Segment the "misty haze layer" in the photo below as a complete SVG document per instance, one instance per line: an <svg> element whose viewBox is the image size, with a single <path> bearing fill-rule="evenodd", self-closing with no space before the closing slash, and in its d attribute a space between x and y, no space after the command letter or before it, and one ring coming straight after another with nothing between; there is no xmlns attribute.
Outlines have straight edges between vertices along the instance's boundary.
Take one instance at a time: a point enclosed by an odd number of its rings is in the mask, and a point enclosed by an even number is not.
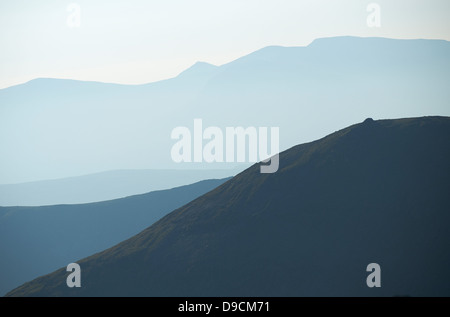
<svg viewBox="0 0 450 317"><path fill-rule="evenodd" d="M4 184L57 178L94 173L107 170L134 169L191 168L190 164L176 164L171 161L170 151L174 142L170 138L171 130L178 126L191 127L194 118L202 118L205 126L225 127L230 126L280 126L280 149L284 150L296 144L316 139L367 117L380 118L393 118L432 115L450 115L448 104L450 93L450 42L439 40L398 40L378 38L337 37L316 40L307 47L267 47L219 67L199 62L175 78L150 84L133 86L52 79L37 79L24 84L0 90L0 183ZM206 164L211 169L215 164Z"/></svg>

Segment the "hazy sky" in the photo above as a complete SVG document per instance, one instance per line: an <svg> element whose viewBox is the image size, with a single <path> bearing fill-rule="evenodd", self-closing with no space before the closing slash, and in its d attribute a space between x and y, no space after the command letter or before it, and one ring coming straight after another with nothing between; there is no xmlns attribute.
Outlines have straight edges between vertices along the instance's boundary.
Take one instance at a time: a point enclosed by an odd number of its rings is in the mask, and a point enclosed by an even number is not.
<svg viewBox="0 0 450 317"><path fill-rule="evenodd" d="M316 38L342 35L367 36L378 36L396 38L426 38L450 40L450 0L382 0L376 1L354 0L220 0L162 0L158 1L130 0L125 1L87 0L68 1L58 0L20 0L8 1L0 0L0 89L40 77L49 77L136 84L173 77L197 61L202 61L220 65L268 45L298 46L306 45ZM381 27L368 27L366 20L370 13L366 10L369 3L376 3L380 6ZM73 2L80 10L80 26L76 27L76 9L68 10Z"/></svg>

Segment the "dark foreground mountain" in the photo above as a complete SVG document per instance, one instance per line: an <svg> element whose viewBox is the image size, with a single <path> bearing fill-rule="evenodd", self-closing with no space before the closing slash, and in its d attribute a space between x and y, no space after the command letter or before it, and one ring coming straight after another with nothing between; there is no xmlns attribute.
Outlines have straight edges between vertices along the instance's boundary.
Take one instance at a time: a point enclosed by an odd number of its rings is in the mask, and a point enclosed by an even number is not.
<svg viewBox="0 0 450 317"><path fill-rule="evenodd" d="M317 141L294 147L280 154L280 169L275 174L260 174L258 163L219 187L171 213L139 234L103 252L79 261L81 268L81 288L67 288L66 283L67 272L64 268L25 284L7 294L13 296L395 296L399 295L422 296L450 296L450 194L450 117L427 117L410 119L367 121L339 131ZM381 288L369 288L366 284L368 263L378 263L381 267Z"/></svg>
<svg viewBox="0 0 450 317"><path fill-rule="evenodd" d="M175 209L208 192L226 181L227 179L207 180L188 185L166 190L157 191L104 202L74 205L63 205L36 207L0 207L0 294L2 295L25 282L44 274L49 273L62 266L110 247L138 233Z"/></svg>

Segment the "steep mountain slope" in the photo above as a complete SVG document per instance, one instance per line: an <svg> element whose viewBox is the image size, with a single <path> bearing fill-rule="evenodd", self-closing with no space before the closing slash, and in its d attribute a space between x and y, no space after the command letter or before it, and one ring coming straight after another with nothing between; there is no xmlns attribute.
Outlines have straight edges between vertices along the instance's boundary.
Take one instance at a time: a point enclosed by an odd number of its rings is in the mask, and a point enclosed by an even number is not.
<svg viewBox="0 0 450 317"><path fill-rule="evenodd" d="M377 296L409 295L414 296L450 296L450 254L447 249L450 244L450 195L450 117L425 117L420 118L374 121L370 119L339 131L317 141L294 147L280 154L280 170L273 174L260 174L258 163L219 187L171 213L137 235L109 249L79 261L82 277L82 288L66 287L67 273L64 268L34 280L10 292L10 296ZM374 262L381 266L381 288L368 288L366 284L366 266Z"/></svg>
<svg viewBox="0 0 450 317"><path fill-rule="evenodd" d="M41 207L0 207L0 294L4 294L28 280L50 272L79 258L98 252L134 235L155 222L168 213L222 184L226 179L219 180L208 180L168 190L162 190L115 200L96 203L75 205L61 205Z"/></svg>
<svg viewBox="0 0 450 317"><path fill-rule="evenodd" d="M450 42L439 40L408 40L373 38L336 37L316 40L306 47L266 47L222 66L216 67L203 63L197 63L175 78L150 84L133 86L51 79L37 79L22 85L0 90L0 183L13 183L88 174L106 170L129 169L153 169L192 168L190 164L176 164L171 161L170 150L175 142L170 138L171 132L177 126L192 127L194 118L202 118L205 126L229 127L270 126L281 127L280 150L318 138L370 116L381 118L415 117L429 115L450 115L448 104L450 96Z"/></svg>

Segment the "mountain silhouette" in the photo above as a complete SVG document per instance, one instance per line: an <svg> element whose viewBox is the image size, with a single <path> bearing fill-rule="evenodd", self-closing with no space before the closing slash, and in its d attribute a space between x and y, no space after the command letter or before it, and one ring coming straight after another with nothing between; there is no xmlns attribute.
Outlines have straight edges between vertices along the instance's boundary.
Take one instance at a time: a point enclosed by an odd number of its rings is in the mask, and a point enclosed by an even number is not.
<svg viewBox="0 0 450 317"><path fill-rule="evenodd" d="M181 73L176 77L181 78L187 77L190 81L193 77L200 78L205 78L209 80L211 77L215 75L219 67L205 62L196 62L196 63Z"/></svg>
<svg viewBox="0 0 450 317"><path fill-rule="evenodd" d="M258 163L215 189L172 212L137 235L109 249L78 261L81 268L81 288L67 288L66 283L67 271L63 268L27 283L10 292L7 296L393 296L405 294L412 296L450 296L450 254L447 249L450 244L450 197L448 193L450 186L450 117L422 117L391 120L368 120L338 131L316 141L295 146L280 154L280 168L275 174L260 174ZM381 288L368 288L366 266L377 262L381 268Z"/></svg>
<svg viewBox="0 0 450 317"><path fill-rule="evenodd" d="M62 205L39 207L0 207L0 294L4 294L14 288L29 280L48 273L81 257L85 257L110 247L138 233L168 213L222 184L226 179L219 180L207 180L167 190L154 191L149 193L113 200L95 203L72 205Z"/></svg>
<svg viewBox="0 0 450 317"><path fill-rule="evenodd" d="M202 118L205 126L228 127L280 127L280 151L316 139L371 116L378 118L418 117L432 115L449 116L450 82L450 42L441 40L408 40L376 38L337 37L316 40L306 47L266 47L223 65L215 66L205 63L197 63L174 78L144 85L124 85L57 79L36 79L24 84L0 90L0 183L9 184L90 174L107 170L136 169L165 169L192 168L191 164L176 164L171 160L170 152L174 142L170 137L172 129L179 126L192 128L194 118ZM211 164L198 167L221 168Z"/></svg>

